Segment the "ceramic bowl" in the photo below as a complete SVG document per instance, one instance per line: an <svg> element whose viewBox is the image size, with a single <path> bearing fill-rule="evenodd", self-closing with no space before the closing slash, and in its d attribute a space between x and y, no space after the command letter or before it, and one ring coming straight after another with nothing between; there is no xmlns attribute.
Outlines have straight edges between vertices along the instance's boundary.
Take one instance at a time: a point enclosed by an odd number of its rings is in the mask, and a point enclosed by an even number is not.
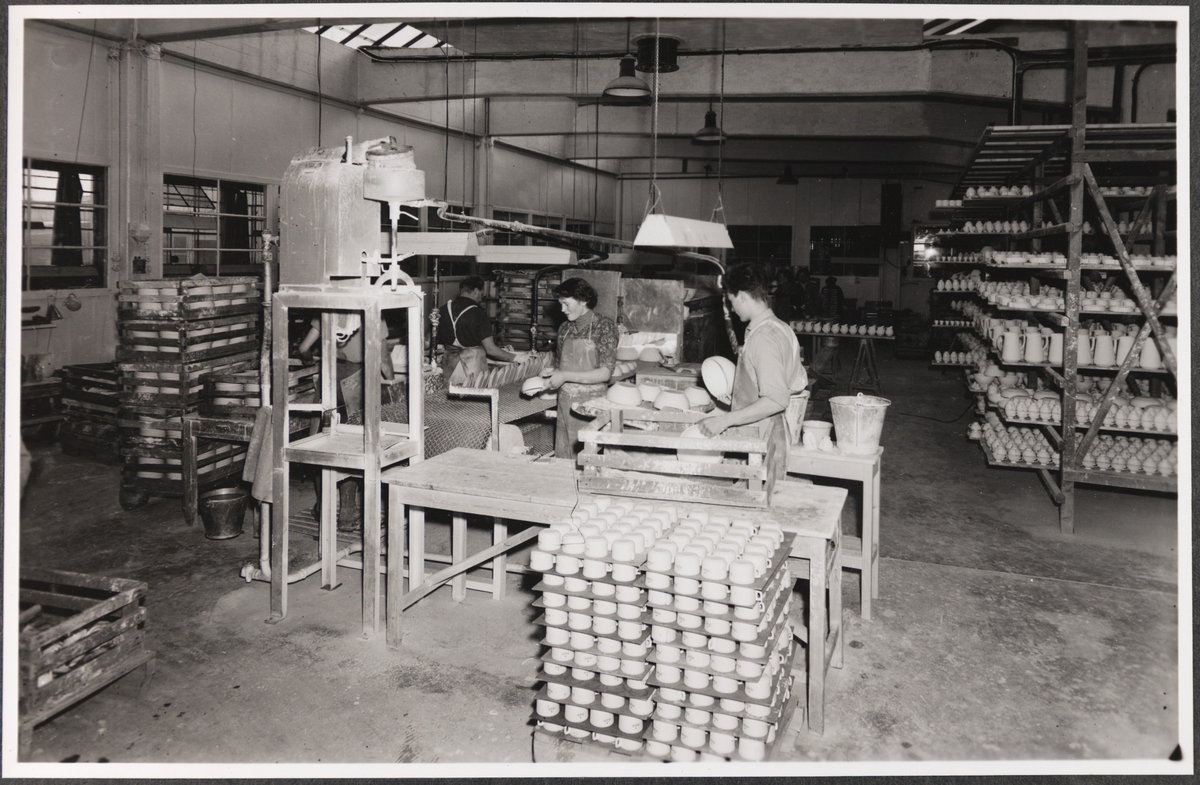
<svg viewBox="0 0 1200 785"><path fill-rule="evenodd" d="M643 402L652 403L662 391L661 387L657 385L646 383L638 384L638 389Z"/></svg>
<svg viewBox="0 0 1200 785"><path fill-rule="evenodd" d="M712 403L712 398L706 390L700 387L692 386L683 390L686 398L693 409L699 409L707 406Z"/></svg>
<svg viewBox="0 0 1200 785"><path fill-rule="evenodd" d="M681 449L677 451L679 460L684 461L703 463L720 463L723 455L720 451L706 450L687 450ZM681 438L694 438L702 441L707 438L701 432L699 425L692 425L680 434Z"/></svg>
<svg viewBox="0 0 1200 785"><path fill-rule="evenodd" d="M636 361L640 355L640 351L637 347L627 346L625 347L620 347L617 349L616 358L619 361Z"/></svg>
<svg viewBox="0 0 1200 785"><path fill-rule="evenodd" d="M641 404L642 398L641 394L637 386L622 382L618 382L610 386L606 394L606 398L611 402L623 406L635 407Z"/></svg>
<svg viewBox="0 0 1200 785"><path fill-rule="evenodd" d="M637 359L643 362L652 363L659 363L663 360L661 351L657 347L649 346L641 350Z"/></svg>
<svg viewBox="0 0 1200 785"><path fill-rule="evenodd" d="M719 356L713 356L704 360L701 367L701 374L706 388L713 397L720 399L731 394L736 366L729 359Z"/></svg>
<svg viewBox="0 0 1200 785"><path fill-rule="evenodd" d="M528 378L522 382L521 391L523 395L532 396L540 394L545 388L545 382L543 378L538 376Z"/></svg>
<svg viewBox="0 0 1200 785"><path fill-rule="evenodd" d="M655 409L661 410L668 409L674 409L682 411L689 411L691 408L686 395L682 392L670 390L663 390L656 398L654 404Z"/></svg>

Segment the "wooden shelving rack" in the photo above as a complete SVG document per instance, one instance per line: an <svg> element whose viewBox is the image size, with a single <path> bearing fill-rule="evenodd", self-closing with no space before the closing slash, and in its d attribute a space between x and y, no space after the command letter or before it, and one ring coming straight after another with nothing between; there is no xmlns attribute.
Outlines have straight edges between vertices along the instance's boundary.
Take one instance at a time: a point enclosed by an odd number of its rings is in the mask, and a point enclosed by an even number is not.
<svg viewBox="0 0 1200 785"><path fill-rule="evenodd" d="M1104 426L1105 416L1131 373L1152 375L1158 386L1164 378L1177 379L1177 361L1159 317L1174 318L1174 312L1163 313L1177 286L1177 271L1168 267L1135 267L1129 256L1134 243L1148 237L1154 256L1164 257L1176 234L1166 226L1173 219L1176 124L1086 124L1087 28L1075 23L1071 125L989 127L983 134L970 163L950 196L963 201L961 206L937 209L938 215L952 219L1006 218L1031 213L1027 232L950 232L940 235L948 244L967 237L998 245L1027 240L1036 253L1045 237L1066 236L1066 265L989 265L989 270L1025 272L1033 278L1052 277L1065 280L1065 309L1058 312L1024 309L1030 316L1039 315L1064 332L1062 371L1049 364L1002 363L1016 368L1030 367L1050 377L1062 390L1062 422L1076 423L1076 382L1080 370L1116 372L1087 427L1031 423L1049 431L1062 450L1059 468L1004 464L988 456L989 465L1037 469L1059 507L1061 532L1074 532L1074 486L1079 483L1177 494L1178 478L1083 468L1082 459L1100 431L1122 430ZM1080 316L1092 314L1081 309L1081 272L1086 269L1122 270L1139 313L1133 314L1144 321L1125 360L1113 369L1078 365ZM1119 267L1083 264L1084 213L1089 201L1095 205L1096 236L1109 239ZM967 198L968 188L1008 187L1031 183L1032 195ZM1134 367L1143 346L1154 335L1164 366L1159 372ZM1123 237L1112 213L1136 211L1136 216ZM1112 186L1150 187L1148 194L1114 194ZM1066 193L1068 208L1065 215L1054 200ZM1154 297L1138 272L1153 282ZM1153 437L1174 438L1171 433L1154 433Z"/></svg>

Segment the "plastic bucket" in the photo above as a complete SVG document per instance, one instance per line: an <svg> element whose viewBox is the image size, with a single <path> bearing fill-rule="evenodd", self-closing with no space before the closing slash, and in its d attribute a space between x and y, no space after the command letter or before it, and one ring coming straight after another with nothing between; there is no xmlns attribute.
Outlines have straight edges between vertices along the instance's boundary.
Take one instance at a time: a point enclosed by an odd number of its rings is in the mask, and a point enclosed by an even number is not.
<svg viewBox="0 0 1200 785"><path fill-rule="evenodd" d="M199 512L205 529L205 536L210 539L227 539L237 537L242 531L244 518L249 498L248 492L240 488L223 488L205 492L200 495L198 501Z"/></svg>
<svg viewBox="0 0 1200 785"><path fill-rule="evenodd" d="M860 394L853 396L836 396L829 399L834 428L837 434L837 444L841 453L854 455L872 455L878 451L880 438L886 411L891 402L885 398Z"/></svg>

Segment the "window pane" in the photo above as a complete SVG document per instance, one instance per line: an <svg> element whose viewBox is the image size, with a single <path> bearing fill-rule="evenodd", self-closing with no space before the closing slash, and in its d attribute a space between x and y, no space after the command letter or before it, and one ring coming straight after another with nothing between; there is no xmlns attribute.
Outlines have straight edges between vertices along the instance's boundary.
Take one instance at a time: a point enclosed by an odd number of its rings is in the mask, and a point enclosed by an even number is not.
<svg viewBox="0 0 1200 785"><path fill-rule="evenodd" d="M524 246L528 244L526 237L508 232L498 231L493 234L492 244L497 245L511 246L518 245ZM493 219L498 221L528 223L529 219L526 214L508 212L499 210L493 212Z"/></svg>
<svg viewBox="0 0 1200 785"><path fill-rule="evenodd" d="M103 168L66 163L25 159L23 170L23 247L22 256L25 272L23 283L26 288L40 289L104 286L107 266L107 222L105 172Z"/></svg>
<svg viewBox="0 0 1200 785"><path fill-rule="evenodd" d="M261 185L164 174L164 192L163 263L165 276L186 276L198 273L209 275L260 274L258 266L261 260L261 233L265 227L265 188Z"/></svg>

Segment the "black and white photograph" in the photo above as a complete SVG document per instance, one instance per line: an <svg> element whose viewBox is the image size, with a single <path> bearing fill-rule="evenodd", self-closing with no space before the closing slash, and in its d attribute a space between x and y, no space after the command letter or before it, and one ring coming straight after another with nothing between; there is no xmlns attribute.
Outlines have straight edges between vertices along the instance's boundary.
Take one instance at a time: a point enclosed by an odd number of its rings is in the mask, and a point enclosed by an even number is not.
<svg viewBox="0 0 1200 785"><path fill-rule="evenodd" d="M643 3L8 4L1 765L7 777L74 778L1194 775L1190 330L1190 197L1190 6Z"/></svg>

